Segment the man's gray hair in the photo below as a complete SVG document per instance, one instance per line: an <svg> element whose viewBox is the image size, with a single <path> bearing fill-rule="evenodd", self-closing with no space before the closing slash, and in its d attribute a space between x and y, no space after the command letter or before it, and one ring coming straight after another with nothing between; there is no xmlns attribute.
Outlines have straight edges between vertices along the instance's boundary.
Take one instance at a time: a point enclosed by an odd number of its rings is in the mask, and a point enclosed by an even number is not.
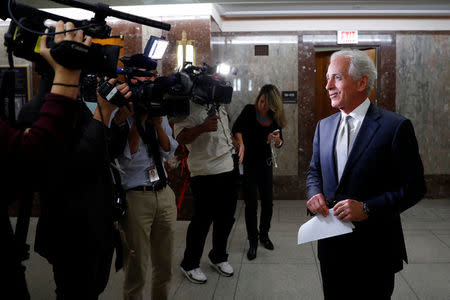
<svg viewBox="0 0 450 300"><path fill-rule="evenodd" d="M350 59L349 75L355 80L359 80L363 75L367 76L369 80L366 89L368 95L373 87L374 83L377 78L377 71L375 66L372 60L365 52L355 49L344 49L333 53L329 61L331 61L338 57L345 57Z"/></svg>

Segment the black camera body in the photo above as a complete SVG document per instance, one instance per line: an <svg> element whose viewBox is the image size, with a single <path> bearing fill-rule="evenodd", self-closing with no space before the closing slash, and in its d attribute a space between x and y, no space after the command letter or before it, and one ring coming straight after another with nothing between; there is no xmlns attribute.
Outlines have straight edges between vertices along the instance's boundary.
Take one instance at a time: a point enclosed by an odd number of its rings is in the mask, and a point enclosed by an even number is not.
<svg viewBox="0 0 450 300"><path fill-rule="evenodd" d="M117 82L113 85L108 82L109 81L104 81L98 88L97 90L100 96L112 104L113 104L119 107L123 106L128 104L128 100L126 99L125 98L117 88L117 86L121 84L120 82ZM95 103L97 99L95 97Z"/></svg>
<svg viewBox="0 0 450 300"><path fill-rule="evenodd" d="M181 87L181 83L177 82L174 76L168 77L159 77L152 81L146 81L138 83L138 86L131 89L136 97L135 106L148 113L149 117L167 116L172 119L176 118L181 119L187 117L190 113L190 106L189 104L191 96L185 89Z"/></svg>
<svg viewBox="0 0 450 300"><path fill-rule="evenodd" d="M228 81L222 76L216 72L216 67L203 64L203 67L189 66L182 71L189 75L193 83L192 94L192 101L195 103L206 106L214 105L227 104L231 103L233 89Z"/></svg>
<svg viewBox="0 0 450 300"><path fill-rule="evenodd" d="M204 64L200 67L190 65L179 72L175 73L168 77L157 77L153 82L149 81L138 83L138 88L133 87L133 84L129 84L133 94L132 98L137 97L133 102L135 106L140 105L148 112L150 116L159 116L166 115L172 118L175 122L189 115L190 111L189 101L208 107L212 107L216 109L219 105L231 103L232 97L233 89L229 82L221 75L216 72L216 66L211 66Z"/></svg>

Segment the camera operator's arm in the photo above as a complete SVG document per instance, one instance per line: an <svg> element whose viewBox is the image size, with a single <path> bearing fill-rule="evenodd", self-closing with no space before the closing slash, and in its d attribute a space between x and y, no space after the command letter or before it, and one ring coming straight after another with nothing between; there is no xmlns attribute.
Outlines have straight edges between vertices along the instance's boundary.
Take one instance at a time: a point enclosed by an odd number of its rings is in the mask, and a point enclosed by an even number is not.
<svg viewBox="0 0 450 300"><path fill-rule="evenodd" d="M59 83L64 85L53 84L52 93L46 95L46 100L40 112L39 118L28 131L26 135L21 131L10 128L4 123L0 122L0 138L2 145L0 152L1 157L8 160L15 159L33 159L37 158L42 159L42 155L49 157L55 152L65 150L68 143L72 138L71 131L80 110L80 103L75 101L78 90L78 86L80 70L70 70L62 66L55 61L46 45L46 36L41 37L40 54L48 61L55 71L55 78L54 83ZM64 40L84 43L85 46L89 46L91 40L88 36L83 42L83 35L80 30L75 33L55 34L55 42L58 43ZM64 23L60 21L55 28L57 32L64 30ZM73 28L73 24L67 23L68 29Z"/></svg>
<svg viewBox="0 0 450 300"><path fill-rule="evenodd" d="M177 141L173 138L173 132L171 127L166 116L164 116L160 118L155 118L161 120L159 127L162 127L159 129L157 125L154 125L156 131L157 131L159 143L160 143L160 153L162 158L169 159L174 155L176 149L177 149L178 145ZM161 141L161 137L163 137L164 141ZM158 131L162 131L161 133ZM163 146L164 143L164 148Z"/></svg>
<svg viewBox="0 0 450 300"><path fill-rule="evenodd" d="M78 94L79 79L81 72L81 68L76 70L66 68L56 62L52 56L48 47L47 49L47 36L43 35L41 38L40 49L40 55L44 57L52 67L55 72L51 93L65 96L69 98L76 99ZM57 44L63 41L71 41L81 43L89 47L93 39L89 36L84 37L83 30L78 30L74 32L68 32L55 35L54 40L56 44ZM65 22L59 21L56 26L56 32L61 32L61 31L74 29L74 23L69 22L64 25Z"/></svg>
<svg viewBox="0 0 450 300"><path fill-rule="evenodd" d="M98 105L96 110L95 110L93 118L99 121L103 121L106 126L110 128L111 120L111 116L115 110L119 110L114 117L114 122L119 125L119 124L125 122L126 118L131 116L132 112L125 107L118 108L116 105L112 104L97 93L97 101ZM131 97L131 91L129 91L129 87L125 82L115 88L127 99ZM110 79L109 82L110 84L114 85L117 80L115 79ZM131 109L133 103L129 103Z"/></svg>
<svg viewBox="0 0 450 300"><path fill-rule="evenodd" d="M75 167L87 169L102 165L104 158L114 159L122 153L127 141L128 131L128 126L119 126L115 123L122 124L126 119L132 115L132 105L129 110L124 106L119 108L101 97L98 93L97 96L97 108L93 117L86 107L81 121L77 123L82 134L75 143L70 160ZM117 89L125 99L129 98L131 95L126 84L117 86ZM116 79L110 79L109 83L114 85Z"/></svg>
<svg viewBox="0 0 450 300"><path fill-rule="evenodd" d="M126 126L128 127L127 119L133 116L134 112L134 110L132 102L129 102L127 107L126 105L125 105L119 108L119 109L115 115L113 120L115 125L120 126L118 127Z"/></svg>
<svg viewBox="0 0 450 300"><path fill-rule="evenodd" d="M220 117L215 115L214 116L210 116L205 119L204 122L194 127L190 128L185 128L177 135L176 140L177 140L179 144L190 144L199 136L203 133L208 132L217 131L218 121L217 121Z"/></svg>
<svg viewBox="0 0 450 300"><path fill-rule="evenodd" d="M157 134L160 147L166 152L170 151L170 143L169 138L164 130L162 126L162 122L163 118L162 116L160 117L156 117L152 118L152 122Z"/></svg>

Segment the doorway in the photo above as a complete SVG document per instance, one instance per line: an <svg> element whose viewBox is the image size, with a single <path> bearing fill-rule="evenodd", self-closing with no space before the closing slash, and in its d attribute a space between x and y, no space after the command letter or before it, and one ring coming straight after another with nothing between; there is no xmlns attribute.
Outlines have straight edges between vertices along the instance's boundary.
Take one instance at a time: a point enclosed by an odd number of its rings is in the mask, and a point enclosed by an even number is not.
<svg viewBox="0 0 450 300"><path fill-rule="evenodd" d="M328 93L325 88L326 84L326 75L331 55L336 51L341 50L338 48L334 49L326 48L315 48L315 92L316 106L315 121L316 123L320 120L329 116L339 111L338 109L331 107L329 98ZM359 50L366 52L370 56L374 63L377 68L376 57L377 52L376 48L365 48ZM374 87L370 93L369 98L372 102L376 103L376 80L374 86Z"/></svg>

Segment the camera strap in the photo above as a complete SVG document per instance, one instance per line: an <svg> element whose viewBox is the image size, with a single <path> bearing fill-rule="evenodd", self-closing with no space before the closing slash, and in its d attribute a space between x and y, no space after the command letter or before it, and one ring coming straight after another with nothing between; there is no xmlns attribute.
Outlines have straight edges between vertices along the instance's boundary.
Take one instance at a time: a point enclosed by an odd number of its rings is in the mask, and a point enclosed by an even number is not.
<svg viewBox="0 0 450 300"><path fill-rule="evenodd" d="M156 132L153 125L151 121L147 119L145 125L145 131L141 123L135 121L137 130L143 141L147 145L148 155L153 157L159 177L159 181L154 184L155 189L157 190L166 186L167 182L167 177L166 177L161 157L159 150L159 145L158 141L156 137Z"/></svg>
<svg viewBox="0 0 450 300"><path fill-rule="evenodd" d="M102 126L104 136L105 144L106 163L110 172L112 184L112 208L113 220L117 221L126 213L127 207L126 197L126 193L122 186L120 172L121 171L120 167L115 166L110 155L108 145L109 138L107 137L106 130L105 126ZM115 268L117 273L123 266L123 248L119 230L118 227L114 226L113 233L113 242L116 253ZM100 104L98 107L99 109L102 123L104 123L104 119ZM117 203L118 198L122 199L122 203ZM117 158L114 161L116 165L118 165Z"/></svg>
<svg viewBox="0 0 450 300"><path fill-rule="evenodd" d="M11 126L14 126L16 122L15 105L15 91L16 93L15 84L15 72L13 68L8 68L3 74L3 78L0 82L0 100L2 104L0 107L0 118ZM6 98L8 99L7 104L8 105L4 105Z"/></svg>

